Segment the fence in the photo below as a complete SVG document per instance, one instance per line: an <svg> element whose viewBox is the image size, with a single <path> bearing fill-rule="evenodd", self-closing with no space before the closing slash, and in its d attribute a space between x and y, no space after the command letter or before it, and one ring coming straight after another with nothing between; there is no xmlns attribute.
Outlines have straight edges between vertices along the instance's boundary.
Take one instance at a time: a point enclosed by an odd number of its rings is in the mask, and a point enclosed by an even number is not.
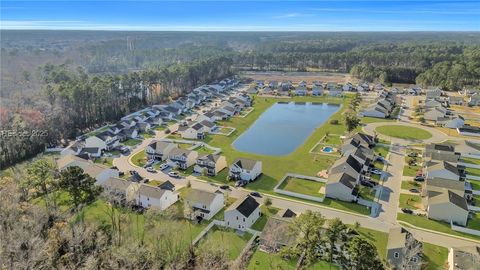
<svg viewBox="0 0 480 270"><path fill-rule="evenodd" d="M318 178L319 177L308 176L297 174L291 173L287 173L278 184L274 187L274 192L281 194L299 198L318 202L322 202L324 201L324 197L320 197L312 196L286 190L280 189L280 187L284 181L291 177L303 179L322 183L326 183L327 181L326 179Z"/></svg>

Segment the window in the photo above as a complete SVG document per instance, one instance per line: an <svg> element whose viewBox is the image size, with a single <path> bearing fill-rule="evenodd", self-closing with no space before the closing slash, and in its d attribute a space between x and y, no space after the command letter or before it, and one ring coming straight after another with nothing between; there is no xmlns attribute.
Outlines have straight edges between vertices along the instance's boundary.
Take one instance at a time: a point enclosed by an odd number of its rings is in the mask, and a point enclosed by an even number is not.
<svg viewBox="0 0 480 270"><path fill-rule="evenodd" d="M418 259L415 255L412 259L413 262L416 263L418 262Z"/></svg>
<svg viewBox="0 0 480 270"><path fill-rule="evenodd" d="M238 220L238 216L237 215L236 220Z"/></svg>
<svg viewBox="0 0 480 270"><path fill-rule="evenodd" d="M243 218L243 222L245 222L245 218Z"/></svg>
<svg viewBox="0 0 480 270"><path fill-rule="evenodd" d="M394 258L399 258L400 257L398 252L394 252Z"/></svg>

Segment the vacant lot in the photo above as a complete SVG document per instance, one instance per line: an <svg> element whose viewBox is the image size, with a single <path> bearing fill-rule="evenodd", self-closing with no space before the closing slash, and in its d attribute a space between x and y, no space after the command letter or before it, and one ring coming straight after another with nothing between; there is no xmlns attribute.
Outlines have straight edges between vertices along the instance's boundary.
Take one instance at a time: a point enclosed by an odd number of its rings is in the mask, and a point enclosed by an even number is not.
<svg viewBox="0 0 480 270"><path fill-rule="evenodd" d="M248 241L252 236L250 233L246 232L241 236L231 229L221 228L214 226L201 241L199 244L200 249L205 246L219 247L227 252L230 260L234 260L238 257Z"/></svg>
<svg viewBox="0 0 480 270"><path fill-rule="evenodd" d="M263 80L267 83L272 80L273 81L281 82L285 80L291 80L294 84L302 81L306 81L309 85L314 81L318 81L339 83L343 84L353 80L348 73L319 72L271 72L246 72L244 75L255 80Z"/></svg>
<svg viewBox="0 0 480 270"><path fill-rule="evenodd" d="M321 188L325 186L325 183L318 182L299 178L292 177L288 177L282 184L279 188L288 191L294 192L311 196L320 197L324 197L324 195L319 192Z"/></svg>

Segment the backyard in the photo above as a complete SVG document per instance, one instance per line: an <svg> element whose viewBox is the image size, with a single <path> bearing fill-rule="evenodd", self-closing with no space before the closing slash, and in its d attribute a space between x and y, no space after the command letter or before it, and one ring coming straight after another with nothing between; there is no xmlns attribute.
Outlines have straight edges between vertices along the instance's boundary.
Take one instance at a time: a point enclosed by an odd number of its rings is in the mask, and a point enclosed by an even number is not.
<svg viewBox="0 0 480 270"><path fill-rule="evenodd" d="M233 261L239 256L241 252L245 247L248 241L253 235L245 231L242 235L237 234L234 230L220 227L214 226L200 242L197 247L200 249L205 246L217 247L221 247L221 249L225 250L228 255L229 259Z"/></svg>
<svg viewBox="0 0 480 270"><path fill-rule="evenodd" d="M293 177L287 177L279 187L279 189L298 193L316 197L324 197L324 194L320 193L320 189L325 186L325 183Z"/></svg>
<svg viewBox="0 0 480 270"><path fill-rule="evenodd" d="M400 198L399 200L400 204L400 208L417 209L423 209L422 200L422 198L418 195L404 194L400 194Z"/></svg>
<svg viewBox="0 0 480 270"><path fill-rule="evenodd" d="M474 168L466 168L466 174L469 175L480 177L480 169Z"/></svg>
<svg viewBox="0 0 480 270"><path fill-rule="evenodd" d="M480 159L473 158L463 157L461 158L461 162L463 162L472 164L476 165L480 165Z"/></svg>
<svg viewBox="0 0 480 270"><path fill-rule="evenodd" d="M376 132L388 136L402 139L411 140L421 140L428 139L432 137L431 133L423 129L415 127L399 125L385 125L375 128Z"/></svg>

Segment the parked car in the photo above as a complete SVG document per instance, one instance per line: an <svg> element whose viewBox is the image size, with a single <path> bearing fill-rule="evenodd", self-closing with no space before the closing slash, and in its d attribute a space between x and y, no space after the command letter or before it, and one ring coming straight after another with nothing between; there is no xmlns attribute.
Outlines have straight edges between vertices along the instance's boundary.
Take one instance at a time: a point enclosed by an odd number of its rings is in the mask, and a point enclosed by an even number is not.
<svg viewBox="0 0 480 270"><path fill-rule="evenodd" d="M383 174L382 173L382 171L377 169L373 169L372 171L371 169L371 173L379 175Z"/></svg>
<svg viewBox="0 0 480 270"><path fill-rule="evenodd" d="M424 181L425 179L423 175L418 175L414 177L414 180L417 181Z"/></svg>
<svg viewBox="0 0 480 270"><path fill-rule="evenodd" d="M124 172L120 171L119 172L119 176L124 176L126 174Z"/></svg>
<svg viewBox="0 0 480 270"><path fill-rule="evenodd" d="M403 208L401 209L403 213L409 214L413 214L413 211L411 209Z"/></svg>
<svg viewBox="0 0 480 270"><path fill-rule="evenodd" d="M220 189L226 190L229 190L231 188L227 185L222 185L221 184Z"/></svg>
<svg viewBox="0 0 480 270"><path fill-rule="evenodd" d="M152 167L148 167L146 168L147 172L154 173L158 172Z"/></svg>
<svg viewBox="0 0 480 270"><path fill-rule="evenodd" d="M142 181L145 183L149 183L150 180L147 178L146 178Z"/></svg>
<svg viewBox="0 0 480 270"><path fill-rule="evenodd" d="M161 169L159 170L163 170L162 171L168 168L170 166L168 164L164 163L162 164L161 164L159 168Z"/></svg>
<svg viewBox="0 0 480 270"><path fill-rule="evenodd" d="M171 171L173 172L169 172L168 175L171 177L176 178L180 178L180 174L179 176L178 172L177 172Z"/></svg>
<svg viewBox="0 0 480 270"><path fill-rule="evenodd" d="M419 190L415 188L413 188L409 189L410 192L415 193L420 193L420 191Z"/></svg>
<svg viewBox="0 0 480 270"><path fill-rule="evenodd" d="M245 181L238 181L235 183L235 187L242 187L246 185L248 183Z"/></svg>
<svg viewBox="0 0 480 270"><path fill-rule="evenodd" d="M251 192L250 195L256 197L261 198L262 197L260 193L258 192Z"/></svg>
<svg viewBox="0 0 480 270"><path fill-rule="evenodd" d="M419 155L415 152L409 152L408 155L410 157L416 157Z"/></svg>

